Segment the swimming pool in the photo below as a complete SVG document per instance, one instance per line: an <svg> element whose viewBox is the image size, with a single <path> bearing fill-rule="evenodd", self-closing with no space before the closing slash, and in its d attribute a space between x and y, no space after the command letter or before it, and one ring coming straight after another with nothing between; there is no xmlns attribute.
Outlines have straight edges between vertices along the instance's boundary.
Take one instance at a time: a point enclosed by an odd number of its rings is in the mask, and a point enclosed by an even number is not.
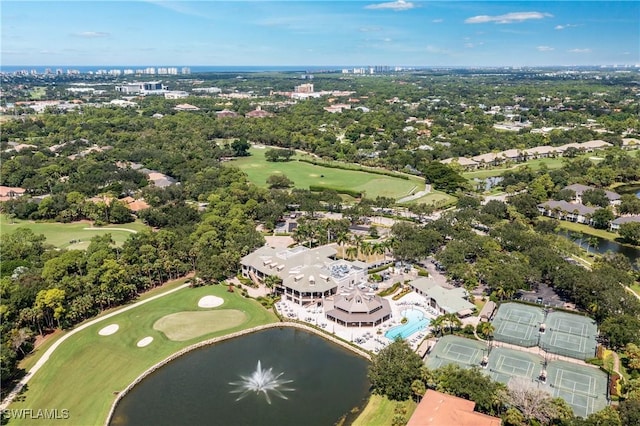
<svg viewBox="0 0 640 426"><path fill-rule="evenodd" d="M391 328L385 333L385 337L394 340L399 337L405 339L418 331L426 329L430 323L430 320L423 311L413 308L404 310L401 313L402 317L406 317L408 321L404 324Z"/></svg>

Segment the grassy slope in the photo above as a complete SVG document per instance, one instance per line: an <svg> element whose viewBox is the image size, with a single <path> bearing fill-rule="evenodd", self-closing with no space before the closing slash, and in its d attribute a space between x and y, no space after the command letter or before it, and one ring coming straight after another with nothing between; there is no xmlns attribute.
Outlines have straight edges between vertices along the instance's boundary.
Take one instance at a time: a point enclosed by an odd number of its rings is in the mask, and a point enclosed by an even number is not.
<svg viewBox="0 0 640 426"><path fill-rule="evenodd" d="M31 353L20 362L19 367L27 371L34 365L52 344L66 334L68 331L60 331L54 335L47 336L46 340ZM133 303L141 301L184 284L185 278L175 280L158 287L149 290L142 294L137 299L130 301ZM121 305L120 307L109 309L102 312L98 315L85 321L87 322L110 313L122 307ZM81 322L78 326L85 322Z"/></svg>
<svg viewBox="0 0 640 426"><path fill-rule="evenodd" d="M361 171L344 170L319 166L296 161L284 162L267 162L264 156L265 149L259 149L251 148L251 157L246 157L235 160L231 163L237 166L247 174L250 181L258 186L265 187L267 178L272 174L281 173L285 175L294 182L295 187L299 188L308 189L310 185L320 185L364 191L369 199L379 196L398 198L408 195L412 189L420 190L424 188L424 180L416 177L405 180L388 176L374 174Z"/></svg>
<svg viewBox="0 0 640 426"><path fill-rule="evenodd" d="M392 421L395 414L395 408L398 402L389 400L388 398L378 395L372 394L367 405L358 418L354 422L352 426L387 426L392 424ZM405 405L406 411L407 411L405 415L406 421L410 418L414 411L417 405L414 401L409 400L400 403Z"/></svg>
<svg viewBox="0 0 640 426"><path fill-rule="evenodd" d="M193 289L187 288L116 316L86 329L71 337L54 352L47 364L34 376L22 398L11 405L11 409L30 408L34 409L55 408L69 410L72 424L80 425L95 425L103 423L115 398L114 392L122 390L146 369L181 349L199 341L258 325L274 322L277 318L253 300L245 299L236 293L228 293L225 286L209 286ZM170 341L160 332L153 329L153 323L163 316L182 311L197 310L197 302L202 296L212 294L225 298L225 302L219 309L239 309L247 315L248 320L241 325L182 342ZM116 323L120 326L119 332L110 336L99 336L98 331L107 325ZM135 344L148 335L155 339L148 347L138 348ZM29 422L12 420L11 425L25 424Z"/></svg>
<svg viewBox="0 0 640 426"><path fill-rule="evenodd" d="M10 233L21 227L25 227L31 229L34 233L45 235L47 242L59 248L82 249L86 249L91 238L97 235L103 235L109 232L117 245L121 245L132 233L127 231L109 229L112 228L120 228L138 231L150 228L139 222L135 222L118 225L109 225L96 230L84 230L94 226L88 222L79 222L66 224L51 222L37 222L13 219L15 220L11 220L3 213L0 217L0 232L5 233ZM70 240L80 240L79 243L70 244Z"/></svg>

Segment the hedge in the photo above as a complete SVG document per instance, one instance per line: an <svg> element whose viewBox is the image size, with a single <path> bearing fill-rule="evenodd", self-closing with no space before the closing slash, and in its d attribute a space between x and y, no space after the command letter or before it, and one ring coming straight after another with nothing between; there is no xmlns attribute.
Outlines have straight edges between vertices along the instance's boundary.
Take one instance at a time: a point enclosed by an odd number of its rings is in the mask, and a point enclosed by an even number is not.
<svg viewBox="0 0 640 426"><path fill-rule="evenodd" d="M354 190L343 188L339 188L327 186L317 185L310 185L308 189L312 192L321 192L325 190L331 190L335 191L340 194L345 194L350 196L354 198L362 198L362 192Z"/></svg>
<svg viewBox="0 0 640 426"><path fill-rule="evenodd" d="M401 284L400 282L395 282L390 288L383 290L377 294L379 296L383 297L392 294L397 291Z"/></svg>
<svg viewBox="0 0 640 426"><path fill-rule="evenodd" d="M361 171L374 174L382 175L399 178L405 180L409 180L408 176L392 171L366 168L362 166L344 163L340 163L330 162L305 158L299 158L298 161L320 166L330 168L342 169L343 170Z"/></svg>

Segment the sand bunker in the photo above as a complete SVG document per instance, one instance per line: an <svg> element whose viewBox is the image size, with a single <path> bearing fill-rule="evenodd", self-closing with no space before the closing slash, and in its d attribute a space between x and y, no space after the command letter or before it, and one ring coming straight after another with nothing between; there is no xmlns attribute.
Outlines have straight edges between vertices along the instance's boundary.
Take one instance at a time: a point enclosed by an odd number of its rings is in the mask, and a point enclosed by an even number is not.
<svg viewBox="0 0 640 426"><path fill-rule="evenodd" d="M99 335L104 336L112 335L113 334L117 332L119 328L119 324L112 324L103 328L99 331Z"/></svg>
<svg viewBox="0 0 640 426"><path fill-rule="evenodd" d="M137 347L143 347L147 346L153 341L153 337L149 336L146 337L137 342Z"/></svg>
<svg viewBox="0 0 640 426"><path fill-rule="evenodd" d="M224 301L222 298L216 296L208 295L210 296L205 296L200 299L198 303L198 307L203 308L213 308L222 305Z"/></svg>

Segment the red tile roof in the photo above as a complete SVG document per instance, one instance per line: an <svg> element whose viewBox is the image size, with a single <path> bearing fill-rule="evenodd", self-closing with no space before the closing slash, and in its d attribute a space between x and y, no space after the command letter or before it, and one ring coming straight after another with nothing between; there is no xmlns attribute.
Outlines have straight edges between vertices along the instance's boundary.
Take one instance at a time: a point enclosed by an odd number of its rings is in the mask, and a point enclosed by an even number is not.
<svg viewBox="0 0 640 426"><path fill-rule="evenodd" d="M461 398L431 390L427 391L406 426L500 426L502 422L500 418L490 416L473 411L475 406L475 402Z"/></svg>

